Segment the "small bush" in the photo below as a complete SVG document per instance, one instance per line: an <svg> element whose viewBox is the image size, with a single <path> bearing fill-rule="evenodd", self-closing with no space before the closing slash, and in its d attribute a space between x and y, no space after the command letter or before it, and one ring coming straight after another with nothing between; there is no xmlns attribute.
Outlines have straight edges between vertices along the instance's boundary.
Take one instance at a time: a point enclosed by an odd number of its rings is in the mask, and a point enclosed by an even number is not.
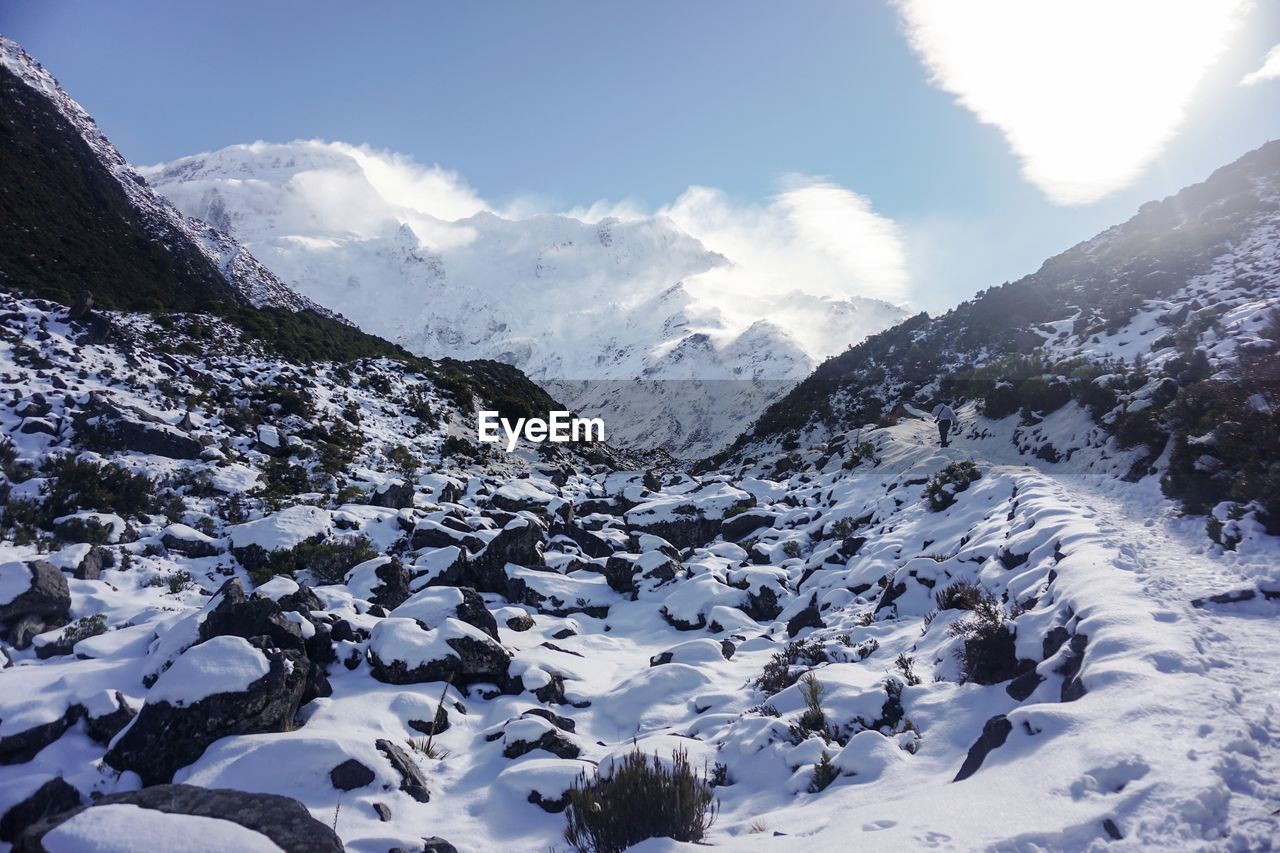
<svg viewBox="0 0 1280 853"><path fill-rule="evenodd" d="M589 781L583 773L569 791L564 837L570 846L582 853L619 853L648 838L668 838L684 842L701 841L718 813L718 801L709 782L691 769L685 750L677 750L672 757L672 768L664 767L660 759L635 750L616 763L610 775L598 775Z"/></svg>
<svg viewBox="0 0 1280 853"><path fill-rule="evenodd" d="M957 494L968 489L972 483L981 477L980 471L972 461L960 461L951 463L934 475L925 486L924 495L933 511L943 511L955 503Z"/></svg>
<svg viewBox="0 0 1280 853"><path fill-rule="evenodd" d="M754 683L755 687L771 696L795 684L799 675L792 672L793 667L801 665L811 667L829 660L820 640L811 639L792 641L781 651L774 654Z"/></svg>
<svg viewBox="0 0 1280 853"><path fill-rule="evenodd" d="M949 630L952 636L964 640L955 654L960 665L962 681L988 685L999 683L1013 677L1016 673L1017 662L1014 637L1008 626L1008 618L1003 607L992 595L984 592L974 608L972 616L952 625Z"/></svg>
<svg viewBox="0 0 1280 853"><path fill-rule="evenodd" d="M413 483L417 478L418 472L421 466L421 460L405 445L401 444L394 447L386 452L386 459L401 476L408 482Z"/></svg>
<svg viewBox="0 0 1280 853"><path fill-rule="evenodd" d="M823 750L819 760L814 766L808 790L812 793L817 793L822 791L838 778L839 772L832 763L832 757L827 750Z"/></svg>
<svg viewBox="0 0 1280 853"><path fill-rule="evenodd" d="M836 739L834 732L830 730L821 702L823 687L814 674L810 671L801 680L805 709L798 724L791 727L790 732L793 743L799 744L813 734L817 734L828 742Z"/></svg>
<svg viewBox="0 0 1280 853"><path fill-rule="evenodd" d="M153 505L154 482L143 474L135 474L118 465L100 465L94 462L73 457L63 457L46 462L43 472L47 478L45 512L50 519L70 514L82 509L116 513L126 517L148 511Z"/></svg>
<svg viewBox="0 0 1280 853"><path fill-rule="evenodd" d="M72 646L82 640L103 634L107 631L105 617L102 613L83 617L70 624L64 629L62 637L65 643Z"/></svg>
<svg viewBox="0 0 1280 853"><path fill-rule="evenodd" d="M990 595L977 584L961 580L953 583L944 589L934 594L935 602L939 610L956 609L970 611L976 610L980 602Z"/></svg>
<svg viewBox="0 0 1280 853"><path fill-rule="evenodd" d="M914 672L914 658L908 656L903 652L895 659L895 665L902 675L905 681L908 686L915 686L921 684L923 680Z"/></svg>
<svg viewBox="0 0 1280 853"><path fill-rule="evenodd" d="M291 575L304 570L309 571L316 580L322 583L340 583L354 566L379 555L367 537L361 536L348 541L328 541L316 543L302 543L291 549L272 552L266 565L252 572L251 576L255 583L263 583L273 576L282 574Z"/></svg>

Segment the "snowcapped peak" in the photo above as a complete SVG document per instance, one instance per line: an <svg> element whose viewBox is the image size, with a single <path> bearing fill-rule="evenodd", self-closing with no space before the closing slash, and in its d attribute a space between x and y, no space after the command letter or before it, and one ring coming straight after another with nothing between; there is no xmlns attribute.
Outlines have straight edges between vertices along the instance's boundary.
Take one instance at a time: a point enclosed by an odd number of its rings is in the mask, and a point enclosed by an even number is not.
<svg viewBox="0 0 1280 853"><path fill-rule="evenodd" d="M543 384L559 380L718 380L730 378L798 381L820 361L903 317L901 310L875 300L744 293L732 286L735 260L711 249L669 216L583 218L551 212L523 217L488 206L454 174L366 147L314 140L240 145L144 169L150 181L187 213L229 229L290 285L370 330L427 357L486 358L512 363ZM693 426L704 438L695 452L708 452L728 436ZM755 414L742 409L729 414L730 433ZM560 398L573 409L579 401Z"/></svg>

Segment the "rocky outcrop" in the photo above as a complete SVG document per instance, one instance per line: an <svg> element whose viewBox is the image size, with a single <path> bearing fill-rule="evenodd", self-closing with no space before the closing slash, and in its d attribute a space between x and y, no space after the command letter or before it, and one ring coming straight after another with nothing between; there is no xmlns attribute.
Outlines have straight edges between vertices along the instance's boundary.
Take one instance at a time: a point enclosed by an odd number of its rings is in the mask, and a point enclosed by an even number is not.
<svg viewBox="0 0 1280 853"><path fill-rule="evenodd" d="M993 750L1003 745L1012 730L1012 725L1004 715L997 715L987 721L979 738L971 747L953 782L959 782L972 776L981 766L988 754Z"/></svg>
<svg viewBox="0 0 1280 853"><path fill-rule="evenodd" d="M142 790L103 796L89 806L82 806L35 823L22 833L14 847L18 853L47 853L42 841L50 831L81 814L85 809L122 804L174 815L192 815L230 822L264 836L286 853L342 853L344 846L332 829L314 818L303 804L289 797L224 789L209 789L188 785L153 785ZM112 839L117 845L127 839Z"/></svg>
<svg viewBox="0 0 1280 853"><path fill-rule="evenodd" d="M400 790L404 792L419 802L424 803L429 802L430 794L425 778L412 758L401 748L389 740L380 739L376 741L376 747L388 760L401 779Z"/></svg>
<svg viewBox="0 0 1280 853"><path fill-rule="evenodd" d="M0 621L8 627L9 641L17 648L27 648L33 635L67 623L71 602L69 589L66 579L60 570L44 559L28 562L11 562L0 565L0 575L11 596L7 602L0 603ZM21 590L14 595L13 590Z"/></svg>
<svg viewBox="0 0 1280 853"><path fill-rule="evenodd" d="M76 433L83 444L99 452L129 451L186 460L199 458L203 448L199 441L182 431L140 410L119 405L95 395L75 419Z"/></svg>
<svg viewBox="0 0 1280 853"><path fill-rule="evenodd" d="M414 507L414 486L401 481L396 483L385 484L376 489L369 499L369 505L393 509L402 509Z"/></svg>
<svg viewBox="0 0 1280 853"><path fill-rule="evenodd" d="M236 735L283 731L292 724L305 689L308 663L301 653L293 650L267 649L263 651L269 665L269 671L242 691L213 694L188 704L160 701L147 703L105 756L106 763L117 770L136 772L145 786L171 782L174 772L198 759L210 744L221 738Z"/></svg>
<svg viewBox="0 0 1280 853"><path fill-rule="evenodd" d="M80 806L82 801L79 791L60 777L55 777L44 783L32 794L9 808L0 818L0 841L13 843L24 830L31 825Z"/></svg>

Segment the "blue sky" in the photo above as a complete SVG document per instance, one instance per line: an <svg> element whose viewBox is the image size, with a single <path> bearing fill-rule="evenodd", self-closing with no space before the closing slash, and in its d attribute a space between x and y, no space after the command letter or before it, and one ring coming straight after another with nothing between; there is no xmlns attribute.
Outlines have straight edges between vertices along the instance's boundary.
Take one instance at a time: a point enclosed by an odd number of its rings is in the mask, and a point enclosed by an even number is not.
<svg viewBox="0 0 1280 853"><path fill-rule="evenodd" d="M766 203L788 174L815 176L855 192L900 229L911 280L910 303L936 312L984 287L1034 270L1042 259L1131 215L1143 201L1167 195L1280 133L1280 78L1239 86L1280 40L1280 3L1238 4L1236 29L1191 88L1184 119L1131 183L1085 203L1065 204L1025 175L1026 160L1011 151L1010 130L979 120L984 106L962 106L944 82L931 84L926 61L938 60L946 77L947 37L959 31L921 0L916 43L903 32L906 12L878 0L849 2L443 3L76 3L59 0L7 0L0 8L0 28L46 64L132 162L148 164L241 142L316 138L370 145L455 171L483 198L499 206L520 200L563 211L606 199L656 211L695 185L714 187L741 204ZM990 38L996 50L1010 39L984 23L963 38ZM1003 93L969 98L999 113ZM1089 65L1092 53L1086 44L1066 61ZM1023 77L1022 68L1006 68L1006 81Z"/></svg>

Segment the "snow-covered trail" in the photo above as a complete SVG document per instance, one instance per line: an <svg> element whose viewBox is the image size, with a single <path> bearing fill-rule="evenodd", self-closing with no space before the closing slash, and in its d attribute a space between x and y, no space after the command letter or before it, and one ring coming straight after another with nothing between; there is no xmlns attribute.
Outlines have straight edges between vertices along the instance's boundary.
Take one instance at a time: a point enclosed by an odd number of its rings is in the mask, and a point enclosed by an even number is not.
<svg viewBox="0 0 1280 853"><path fill-rule="evenodd" d="M1180 714L1204 720L1197 733L1203 740L1199 756L1210 763L1222 787L1203 791L1203 799L1220 798L1212 807L1223 819L1224 831L1242 831L1245 836L1280 838L1280 651L1280 601L1259 596L1246 602L1194 605L1193 600L1255 587L1262 578L1266 588L1280 588L1280 544L1266 536L1243 554L1224 550L1206 537L1203 517L1184 517L1161 493L1156 476L1133 484L1102 474L1081 474L1021 453L1003 435L980 437L968 429L956 431L948 449L937 448L939 454L1007 469L1032 469L1057 495L1064 506L1074 507L1084 518L1094 520L1105 545L1114 551L1116 569L1133 572L1155 609L1153 614L1169 634L1183 634L1193 651L1180 666L1194 673L1202 688L1186 696ZM928 446L939 444L935 424L925 420L907 425L899 437ZM975 421L972 412L961 421L967 428Z"/></svg>

